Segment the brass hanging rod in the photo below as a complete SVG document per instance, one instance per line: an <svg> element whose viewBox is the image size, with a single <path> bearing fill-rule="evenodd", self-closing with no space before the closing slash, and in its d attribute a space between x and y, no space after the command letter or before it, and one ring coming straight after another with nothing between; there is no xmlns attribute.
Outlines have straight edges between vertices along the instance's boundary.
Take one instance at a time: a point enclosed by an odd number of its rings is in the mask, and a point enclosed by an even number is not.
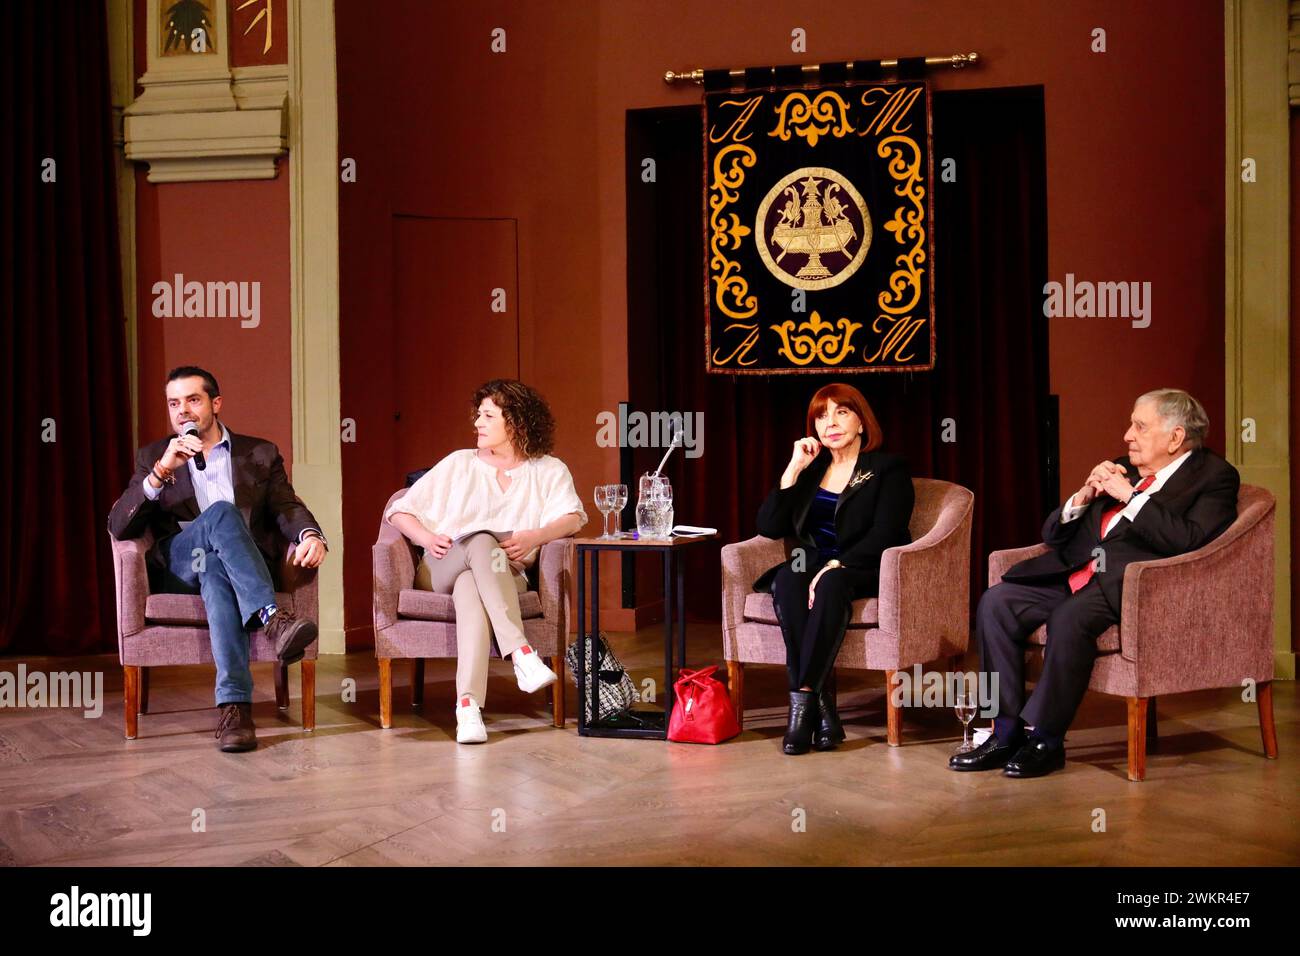
<svg viewBox="0 0 1300 956"><path fill-rule="evenodd" d="M924 62L927 67L947 66L958 70L977 63L980 57L976 52L946 56L925 57ZM664 78L665 83L689 82L702 85L706 70L698 68L687 72L665 71ZM865 66L877 65L883 69L897 69L901 60L896 58L874 61L848 61L830 65L843 66L851 70L858 64ZM823 64L803 64L798 67L805 76L813 76L819 73ZM729 77L734 81L743 82L747 69L731 69L726 71ZM791 69L791 67L770 67L772 71Z"/></svg>

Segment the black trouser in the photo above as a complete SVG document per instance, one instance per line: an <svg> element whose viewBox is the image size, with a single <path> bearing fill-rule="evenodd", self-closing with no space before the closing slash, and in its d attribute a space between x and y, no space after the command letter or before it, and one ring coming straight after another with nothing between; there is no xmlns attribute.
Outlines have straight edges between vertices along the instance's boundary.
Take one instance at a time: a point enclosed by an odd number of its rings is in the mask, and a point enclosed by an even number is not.
<svg viewBox="0 0 1300 956"><path fill-rule="evenodd" d="M878 570L871 571L841 567L828 570L816 584L813 608L808 608L808 589L813 577L826 561L815 557L803 571L794 571L789 561L777 572L772 585L774 604L787 650L787 667L790 691L807 685L819 693L832 669L843 640L854 600L876 595L878 588Z"/></svg>
<svg viewBox="0 0 1300 956"><path fill-rule="evenodd" d="M1073 595L1067 583L1027 584L1004 582L989 589L981 598L977 611L976 629L983 671L998 674L999 718L1018 717L1050 737L1063 737L1084 697L1097 653L1096 638L1119 620L1101 591L1097 578ZM1046 622L1048 634L1042 674L1032 694L1025 701L1024 666L1026 644L1030 635Z"/></svg>

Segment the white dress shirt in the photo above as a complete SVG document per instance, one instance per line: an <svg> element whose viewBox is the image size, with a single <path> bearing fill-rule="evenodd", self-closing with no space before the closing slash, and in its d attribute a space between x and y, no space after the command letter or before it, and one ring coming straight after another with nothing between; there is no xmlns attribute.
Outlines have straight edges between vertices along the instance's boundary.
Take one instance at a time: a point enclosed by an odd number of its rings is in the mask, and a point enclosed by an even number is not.
<svg viewBox="0 0 1300 956"><path fill-rule="evenodd" d="M1103 538L1119 524L1119 518L1127 518L1130 522L1134 520L1150 496L1161 489L1192 452L1188 450L1156 472L1153 481L1142 494L1134 494L1130 501L1111 523L1109 528L1103 529ZM1066 500L1062 508L1061 523L1067 523L1074 520L1088 508L1091 502L1078 506L1072 504L1074 495L1070 495Z"/></svg>
<svg viewBox="0 0 1300 956"><path fill-rule="evenodd" d="M512 480L505 492L498 484L496 467L483 461L473 448L453 452L440 461L385 511L385 521L397 513L412 514L430 533L445 535L456 541L476 531L511 532L540 528L567 514L578 513L585 525L587 516L568 469L558 458L548 455L526 460L504 473ZM532 564L539 550L535 548L522 557L524 566Z"/></svg>

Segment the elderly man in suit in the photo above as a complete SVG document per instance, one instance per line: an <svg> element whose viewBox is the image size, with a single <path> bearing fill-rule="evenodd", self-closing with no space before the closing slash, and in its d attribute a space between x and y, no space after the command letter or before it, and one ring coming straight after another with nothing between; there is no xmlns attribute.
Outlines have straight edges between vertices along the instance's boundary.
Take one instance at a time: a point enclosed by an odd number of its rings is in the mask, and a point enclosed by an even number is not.
<svg viewBox="0 0 1300 956"><path fill-rule="evenodd" d="M299 661L317 634L317 625L276 606L272 570L284 557L280 535L297 545L291 563L308 569L320 566L328 549L318 522L292 490L276 445L263 439L233 434L219 421L222 399L214 375L196 366L183 366L170 371L165 390L169 419L176 436L159 440L137 451L135 474L109 514L109 531L118 540L138 537L151 530L156 542L146 557L153 591L202 595L216 668L217 736L220 750L239 753L257 747L251 707L252 687L247 629L264 627L282 663Z"/></svg>
<svg viewBox="0 0 1300 956"><path fill-rule="evenodd" d="M1234 467L1202 446L1209 422L1201 403L1181 389L1160 389L1140 396L1134 406L1126 435L1129 456L1097 464L1080 489L1047 517L1042 538L1051 551L1013 566L980 600L976 625L983 671L998 674L998 711L992 735L977 749L950 758L953 770L974 771L1002 768L1007 777L1038 777L1064 766L1064 735L1086 691L1095 658L1097 637L1120 620L1124 570L1129 563L1195 551L1227 529L1235 518L1240 478ZM1048 635L1042 676L1026 701L1024 685L1024 649L1028 637L1046 622Z"/></svg>

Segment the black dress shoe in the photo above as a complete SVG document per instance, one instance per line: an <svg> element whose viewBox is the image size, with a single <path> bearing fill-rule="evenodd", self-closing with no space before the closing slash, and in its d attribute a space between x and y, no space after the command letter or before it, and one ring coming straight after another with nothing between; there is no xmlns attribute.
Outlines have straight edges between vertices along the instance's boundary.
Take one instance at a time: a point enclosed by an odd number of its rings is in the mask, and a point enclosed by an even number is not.
<svg viewBox="0 0 1300 956"><path fill-rule="evenodd" d="M1006 763L1003 771L1006 776L1019 778L1038 777L1063 768L1065 763L1064 747L1051 747L1041 739L1031 738L1017 751L1012 759Z"/></svg>
<svg viewBox="0 0 1300 956"><path fill-rule="evenodd" d="M846 738L836 707L836 692L833 678L830 678L817 696L817 702L819 713L819 725L814 735L813 746L817 751L827 751L833 749Z"/></svg>
<svg viewBox="0 0 1300 956"><path fill-rule="evenodd" d="M1003 743L994 735L990 735L983 744L971 751L955 754L950 757L949 764L950 769L961 771L981 771L1003 768L1025 744L1024 736L1019 736L1010 743Z"/></svg>
<svg viewBox="0 0 1300 956"><path fill-rule="evenodd" d="M787 754L794 755L806 753L810 749L814 733L818 725L818 704L816 694L810 691L791 691L788 728L783 741L783 751Z"/></svg>

